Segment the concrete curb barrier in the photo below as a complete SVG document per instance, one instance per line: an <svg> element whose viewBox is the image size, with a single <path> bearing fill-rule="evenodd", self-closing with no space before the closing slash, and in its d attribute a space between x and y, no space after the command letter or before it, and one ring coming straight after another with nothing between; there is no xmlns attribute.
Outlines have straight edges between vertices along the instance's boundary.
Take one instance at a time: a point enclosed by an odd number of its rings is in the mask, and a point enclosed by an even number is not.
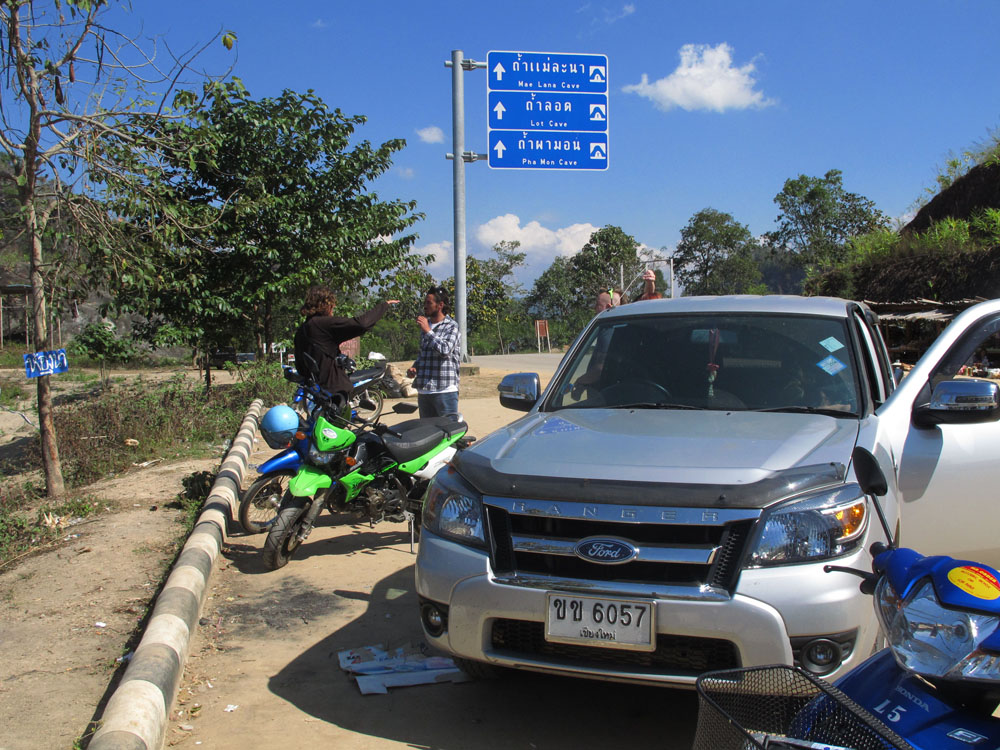
<svg viewBox="0 0 1000 750"><path fill-rule="evenodd" d="M235 517L239 499L239 490L253 446L263 403L259 398L252 403L226 456L196 524L159 595L144 634L119 685L111 697L100 720L100 726L89 743L90 750L158 750L163 745L169 712L178 689L192 634L197 625L209 578L225 540L228 519Z"/></svg>

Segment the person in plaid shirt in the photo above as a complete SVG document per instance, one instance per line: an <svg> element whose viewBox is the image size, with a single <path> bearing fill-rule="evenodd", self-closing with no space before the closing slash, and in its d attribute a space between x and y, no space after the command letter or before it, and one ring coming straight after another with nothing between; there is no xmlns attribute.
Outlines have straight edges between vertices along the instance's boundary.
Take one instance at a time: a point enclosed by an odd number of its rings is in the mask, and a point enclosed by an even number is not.
<svg viewBox="0 0 1000 750"><path fill-rule="evenodd" d="M459 367L461 354L460 343L460 334L456 321L449 316L450 308L446 288L438 286L427 290L424 301L424 314L416 318L421 330L420 351L417 359L407 373L415 379L413 385L418 391L419 417L458 416Z"/></svg>

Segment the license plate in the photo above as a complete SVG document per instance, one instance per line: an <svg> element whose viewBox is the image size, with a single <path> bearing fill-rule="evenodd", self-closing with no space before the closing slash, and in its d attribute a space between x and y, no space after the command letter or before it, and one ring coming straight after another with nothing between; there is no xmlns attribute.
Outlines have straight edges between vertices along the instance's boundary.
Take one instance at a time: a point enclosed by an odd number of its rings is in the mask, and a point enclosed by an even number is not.
<svg viewBox="0 0 1000 750"><path fill-rule="evenodd" d="M653 635L655 631L654 615L655 611L652 602L643 600L614 599L549 592L547 596L546 627L546 640L552 642L646 651L656 650Z"/></svg>

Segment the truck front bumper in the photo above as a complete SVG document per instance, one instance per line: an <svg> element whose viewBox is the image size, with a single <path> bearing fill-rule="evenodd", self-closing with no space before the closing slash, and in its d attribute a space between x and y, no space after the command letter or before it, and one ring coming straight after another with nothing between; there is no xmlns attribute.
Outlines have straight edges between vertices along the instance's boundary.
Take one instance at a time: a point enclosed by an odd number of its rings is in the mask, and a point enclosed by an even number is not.
<svg viewBox="0 0 1000 750"><path fill-rule="evenodd" d="M868 657L877 632L870 599L859 594L857 577L842 573L824 574L821 563L742 571L735 595L700 587L667 587L524 577L498 578L491 572L487 553L442 539L424 529L416 569L416 589L423 602L439 606L447 619L446 629L438 637L424 630L429 643L454 656L506 667L610 680L692 687L698 674L709 669L794 662L791 638L819 637L856 631L851 648L838 669L823 676L832 680ZM654 654L586 646L553 645L545 642L544 625L548 591L567 591L601 596L639 598L655 603L657 648ZM838 559L837 564L863 569L869 567L866 553Z"/></svg>

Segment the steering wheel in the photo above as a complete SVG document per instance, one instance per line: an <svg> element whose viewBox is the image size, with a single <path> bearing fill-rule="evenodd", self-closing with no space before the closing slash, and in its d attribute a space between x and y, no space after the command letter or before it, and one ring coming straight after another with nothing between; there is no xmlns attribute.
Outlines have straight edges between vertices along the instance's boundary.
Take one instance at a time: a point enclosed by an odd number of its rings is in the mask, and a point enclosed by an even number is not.
<svg viewBox="0 0 1000 750"><path fill-rule="evenodd" d="M658 383L644 378L629 378L601 389L601 394L609 406L626 403L651 401L656 402L673 398L668 390Z"/></svg>

